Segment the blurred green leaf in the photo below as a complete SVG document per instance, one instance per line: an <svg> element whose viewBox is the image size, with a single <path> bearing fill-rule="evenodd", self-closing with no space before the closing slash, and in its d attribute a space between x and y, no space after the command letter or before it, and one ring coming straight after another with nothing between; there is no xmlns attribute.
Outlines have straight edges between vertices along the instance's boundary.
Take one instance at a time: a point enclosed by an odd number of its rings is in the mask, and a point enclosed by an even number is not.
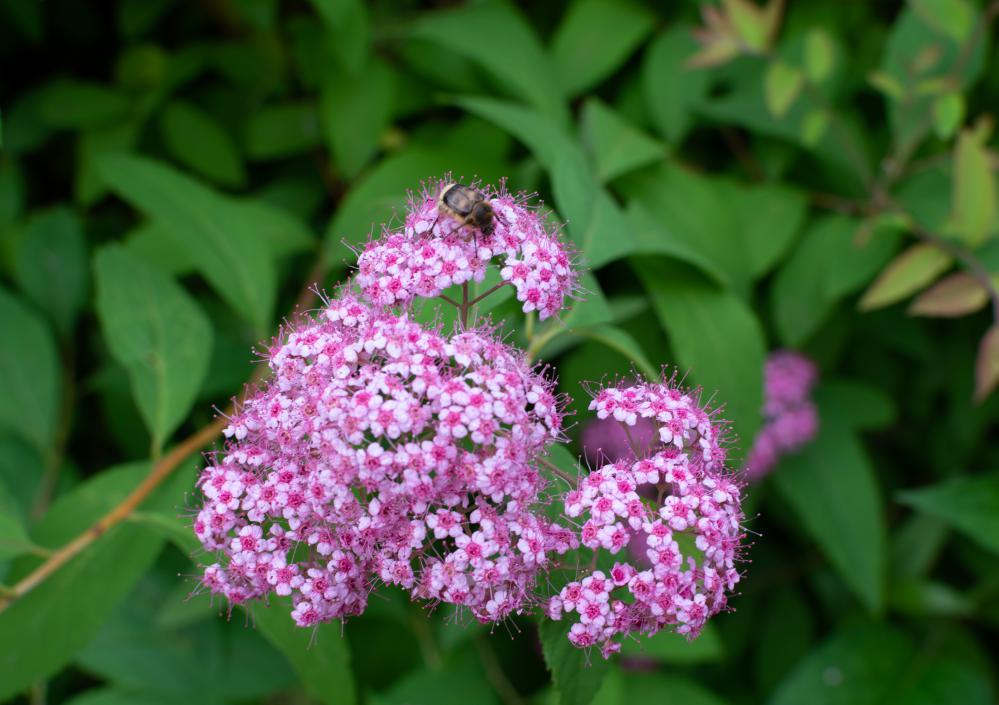
<svg viewBox="0 0 999 705"><path fill-rule="evenodd" d="M661 631L649 638L629 639L624 640L621 653L626 656L645 657L664 664L680 665L717 662L722 660L725 654L724 642L713 624L707 623L697 639L689 640L684 636L667 629Z"/></svg>
<svg viewBox="0 0 999 705"><path fill-rule="evenodd" d="M987 473L951 479L928 487L903 491L898 497L901 502L923 512L941 519L992 551L999 552L999 473Z"/></svg>
<svg viewBox="0 0 999 705"><path fill-rule="evenodd" d="M316 105L306 102L297 102L264 107L250 115L244 129L244 142L248 158L259 160L280 158L309 151L322 143L321 123Z"/></svg>
<svg viewBox="0 0 999 705"><path fill-rule="evenodd" d="M539 630L543 654L555 686L560 696L559 702L563 705L587 705L591 702L608 670L607 663L595 653L591 654L572 645L567 638L570 624L566 621L558 622L546 619L541 622Z"/></svg>
<svg viewBox="0 0 999 705"><path fill-rule="evenodd" d="M655 16L643 6L630 2L616 2L612 0L574 0L565 13L552 38L551 52L566 95L576 95L599 84L624 63L653 28L656 21Z"/></svg>
<svg viewBox="0 0 999 705"><path fill-rule="evenodd" d="M317 629L305 629L296 626L290 617L291 607L289 601L273 599L270 607L259 604L253 605L251 612L254 623L272 644L286 656L308 692L320 701L329 705L348 705L357 701L353 677L350 670L350 652L341 627L334 623L322 625Z"/></svg>
<svg viewBox="0 0 999 705"><path fill-rule="evenodd" d="M640 344L626 331L611 325L601 325L590 328L583 328L572 331L578 335L596 341L618 352L625 357L631 360L637 370L651 380L659 380L661 373L648 359Z"/></svg>
<svg viewBox="0 0 999 705"><path fill-rule="evenodd" d="M770 62L764 75L764 87L766 104L771 113L778 118L783 118L797 98L801 91L804 84L804 76L800 69L789 65L779 59Z"/></svg>
<svg viewBox="0 0 999 705"><path fill-rule="evenodd" d="M782 343L797 348L818 330L839 300L863 286L892 256L899 241L899 232L887 229L875 229L865 243L855 241L860 222L841 216L828 216L809 223L787 262L779 270L771 293L774 321Z"/></svg>
<svg viewBox="0 0 999 705"><path fill-rule="evenodd" d="M921 243L911 246L890 262L862 296L858 305L861 310L868 311L893 304L920 290L935 279L953 264L953 257L934 245Z"/></svg>
<svg viewBox="0 0 999 705"><path fill-rule="evenodd" d="M965 100L962 94L957 92L950 92L937 97L934 101L932 107L934 132L942 139L947 140L954 135L964 119L966 108Z"/></svg>
<svg viewBox="0 0 999 705"><path fill-rule="evenodd" d="M3 228L15 221L22 213L25 203L25 188L24 177L16 160L8 157L0 156L0 235L3 231Z"/></svg>
<svg viewBox="0 0 999 705"><path fill-rule="evenodd" d="M769 701L770 705L799 705L804 702L813 705L872 705L883 702L891 693L897 678L913 656L913 647L904 635L890 627L878 625L862 625L836 634L806 656L784 681Z"/></svg>
<svg viewBox="0 0 999 705"><path fill-rule="evenodd" d="M814 392L814 399L821 409L830 414L837 422L858 430L880 429L891 425L897 417L894 401L883 390L876 386L842 379L823 379Z"/></svg>
<svg viewBox="0 0 999 705"><path fill-rule="evenodd" d="M765 346L760 324L752 310L736 296L716 286L689 268L662 258L633 259L631 264L652 300L653 306L677 356L676 363L682 375L689 372L690 378L704 389L704 396L715 400L715 404L724 407L723 415L732 422L735 437L746 443L753 437L761 422L761 416Z"/></svg>
<svg viewBox="0 0 999 705"><path fill-rule="evenodd" d="M32 444L44 459L49 456L56 431L60 389L59 361L51 332L43 319L5 290L0 287L0 319L3 323L6 341L0 348L0 400L0 429L11 431Z"/></svg>
<svg viewBox="0 0 999 705"><path fill-rule="evenodd" d="M681 676L662 673L633 673L624 679L624 697L621 701L621 705L628 703L659 703L663 705L725 705L726 701L715 695L701 685Z"/></svg>
<svg viewBox="0 0 999 705"><path fill-rule="evenodd" d="M220 185L232 188L242 187L246 181L246 173L240 156L229 132L210 115L191 103L178 101L169 104L162 114L160 124L163 139L172 156L183 165L200 175Z"/></svg>
<svg viewBox="0 0 999 705"><path fill-rule="evenodd" d="M39 118L49 127L59 129L80 129L101 126L116 121L125 116L129 109L130 102L124 94L101 84L83 82L73 79L58 79L45 86L38 98L37 111Z"/></svg>
<svg viewBox="0 0 999 705"><path fill-rule="evenodd" d="M87 262L84 239L81 223L74 212L63 206L35 215L25 229L17 250L14 274L19 286L31 300L49 316L62 336L70 335L78 313L85 303L88 281Z"/></svg>
<svg viewBox="0 0 999 705"><path fill-rule="evenodd" d="M972 246L980 245L994 232L997 216L997 189L995 177L985 145L972 129L962 131L958 138L954 160L953 195L955 225L962 238Z"/></svg>
<svg viewBox="0 0 999 705"><path fill-rule="evenodd" d="M329 42L342 65L351 72L359 72L368 54L371 37L371 29L366 4L361 0L310 0L329 31Z"/></svg>
<svg viewBox="0 0 999 705"><path fill-rule="evenodd" d="M197 182L162 164L144 157L118 154L105 156L100 162L101 173L111 188L138 208L153 216L177 246L189 252L201 273L229 305L253 325L257 336L262 337L269 328L274 304L276 276L271 250L264 235L245 217L234 223L230 203Z"/></svg>
<svg viewBox="0 0 999 705"><path fill-rule="evenodd" d="M693 38L691 26L677 25L657 36L647 47L642 70L642 84L646 102L656 126L662 135L673 143L680 143L691 127L695 109L707 95L711 74L706 70L688 67L687 62L699 47Z"/></svg>
<svg viewBox="0 0 999 705"><path fill-rule="evenodd" d="M667 237L685 251L696 254L697 262L687 256L682 259L699 265L702 260L709 264L708 273L720 275L724 284L739 291L747 285L751 276L749 245L739 230L734 211L727 198L729 191L720 180L694 173L672 163L663 163L656 167L627 177L620 181L622 193L632 202L637 201L658 225L659 239Z"/></svg>
<svg viewBox="0 0 999 705"><path fill-rule="evenodd" d="M815 622L808 604L797 590L787 587L774 591L768 596L766 610L754 648L756 676L762 688L769 693L797 662L811 644L815 630Z"/></svg>
<svg viewBox="0 0 999 705"><path fill-rule="evenodd" d="M22 554L35 552L38 548L30 539L19 515L15 499L9 493L4 485L0 482L0 561L5 561Z"/></svg>
<svg viewBox="0 0 999 705"><path fill-rule="evenodd" d="M119 525L97 537L91 545L31 591L0 612L0 640L9 643L16 639L20 647L0 651L0 699L6 699L59 670L90 640L113 610L154 561L163 542L158 536L139 527ZM31 531L32 539L42 546L56 548L68 542L91 525L131 491L149 471L149 464L139 463L110 469L100 473L57 501ZM191 473L177 473L145 506L175 507L192 481ZM16 568L15 577L21 577L38 564L36 558ZM42 634L59 634L59 639L24 638Z"/></svg>
<svg viewBox="0 0 999 705"><path fill-rule="evenodd" d="M481 703L485 705L492 705L498 702L496 697L473 652L469 649L463 649L437 669L422 669L411 672L395 683L385 693L373 694L367 700L374 705L464 705L468 703Z"/></svg>
<svg viewBox="0 0 999 705"><path fill-rule="evenodd" d="M188 413L204 380L212 345L212 327L194 301L173 281L153 267L128 254L121 247L109 246L98 252L94 262L97 287L97 311L105 338L113 356L128 372L136 402L153 439L154 448L159 450Z"/></svg>
<svg viewBox="0 0 999 705"><path fill-rule="evenodd" d="M613 110L596 98L590 98L584 103L581 121L581 126L584 142L588 144L593 154L598 178L603 182L608 182L623 174L658 161L664 157L666 147L633 126Z"/></svg>
<svg viewBox="0 0 999 705"><path fill-rule="evenodd" d="M909 0L909 4L922 20L932 27L942 32L958 42L962 42L966 40L971 32L976 18L972 5L965 0Z"/></svg>
<svg viewBox="0 0 999 705"><path fill-rule="evenodd" d="M477 62L492 74L505 89L536 108L561 127L568 124L568 113L555 67L533 30L516 7L505 0L489 0L481 3L424 15L409 27L410 36L421 38L441 44ZM474 27L483 31L468 31Z"/></svg>
<svg viewBox="0 0 999 705"><path fill-rule="evenodd" d="M796 454L786 457L772 477L779 492L794 510L801 526L826 555L844 582L871 612L880 612L884 598L886 531L880 494L874 471L864 449L849 428L849 422L837 414L845 410L824 406L819 408L820 426L818 437Z"/></svg>
<svg viewBox="0 0 999 705"><path fill-rule="evenodd" d="M827 31L820 27L814 27L807 33L805 40L805 73L809 81L816 84L822 83L829 77L835 67L836 55L836 47L833 39Z"/></svg>
<svg viewBox="0 0 999 705"><path fill-rule="evenodd" d="M7 16L23 35L31 41L37 43L41 41L43 33L42 7L38 4L29 0L4 0L0 5L0 12Z"/></svg>
<svg viewBox="0 0 999 705"><path fill-rule="evenodd" d="M66 702L66 705L184 705L188 700L167 697L146 693L138 693L124 689L112 688L92 688ZM205 705L210 705L206 701Z"/></svg>
<svg viewBox="0 0 999 705"><path fill-rule="evenodd" d="M729 182L721 182L723 197L735 214L735 226L747 252L752 275L758 277L765 274L784 257L804 224L807 213L806 197L801 192L780 184L765 184L744 186Z"/></svg>
<svg viewBox="0 0 999 705"><path fill-rule="evenodd" d="M100 175L98 165L99 161L104 155L129 151L134 145L139 135L142 124L137 119L88 129L79 134L77 142L77 161L74 182L74 196L77 203L84 206L92 205L107 193L107 187Z"/></svg>
<svg viewBox="0 0 999 705"><path fill-rule="evenodd" d="M323 130L326 141L330 146L337 164L348 179L354 178L376 152L383 132L390 123L393 107L393 97L396 92L396 76L388 63L381 60L374 60L363 72L355 76L343 71L329 71L321 83L321 114Z"/></svg>

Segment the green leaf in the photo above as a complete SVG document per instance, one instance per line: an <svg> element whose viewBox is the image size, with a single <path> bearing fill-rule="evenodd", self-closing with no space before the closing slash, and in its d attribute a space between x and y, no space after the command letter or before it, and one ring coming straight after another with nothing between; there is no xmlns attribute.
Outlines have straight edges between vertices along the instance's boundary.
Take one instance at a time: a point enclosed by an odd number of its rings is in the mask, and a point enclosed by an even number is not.
<svg viewBox="0 0 999 705"><path fill-rule="evenodd" d="M920 511L943 520L991 551L999 553L999 473L993 472L951 479L925 488L907 490L899 494L899 501Z"/></svg>
<svg viewBox="0 0 999 705"><path fill-rule="evenodd" d="M666 629L649 638L627 639L623 642L621 655L650 658L660 663L678 665L720 662L725 654L724 642L713 624L708 623L695 640L689 640L684 636Z"/></svg>
<svg viewBox="0 0 999 705"><path fill-rule="evenodd" d="M878 429L888 427L895 421L897 414L893 399L879 387L859 382L841 379L823 379L814 392L814 398L820 409L831 415L839 422L850 428L860 430Z"/></svg>
<svg viewBox="0 0 999 705"><path fill-rule="evenodd" d="M55 673L82 649L157 557L163 539L140 527L119 525L104 533L56 572L0 613L0 632L7 641L17 635L59 634L59 639L20 638L18 648L0 650L0 699L6 699ZM123 499L147 474L149 466L143 463L117 467L100 473L57 501L32 530L32 538L40 545L55 548L67 543ZM179 473L147 501L146 507L177 507L192 480L191 473ZM16 567L14 578L20 577L39 563L35 559Z"/></svg>
<svg viewBox="0 0 999 705"><path fill-rule="evenodd" d="M964 0L909 0L909 4L919 16L923 20L930 26L947 35L955 41L960 43L967 40L976 21L975 12L971 4Z"/></svg>
<svg viewBox="0 0 999 705"><path fill-rule="evenodd" d="M561 127L568 124L568 113L555 68L531 26L514 6L505 0L490 1L424 15L410 27L410 36L438 43L480 64L514 95L533 106ZM469 28L488 28L488 31L469 31Z"/></svg>
<svg viewBox="0 0 999 705"><path fill-rule="evenodd" d="M588 328L581 328L573 331L576 335L596 341L617 352L632 361L636 369L651 380L658 380L661 376L661 372L649 360L638 342L627 332L612 325L601 325Z"/></svg>
<svg viewBox="0 0 999 705"><path fill-rule="evenodd" d="M591 702L608 670L607 663L595 653L591 654L572 645L567 636L570 624L566 621L558 622L546 619L540 623L539 632L544 658L560 697L559 702L563 705L587 705Z"/></svg>
<svg viewBox="0 0 999 705"><path fill-rule="evenodd" d="M889 263L860 299L858 306L864 312L890 305L903 299L918 291L936 279L939 275L953 264L952 256L932 244L917 244L908 248Z"/></svg>
<svg viewBox="0 0 999 705"><path fill-rule="evenodd" d="M38 547L30 540L20 516L14 499L9 493L4 484L0 483L0 563L20 555L37 551Z"/></svg>
<svg viewBox="0 0 999 705"><path fill-rule="evenodd" d="M804 84L804 75L800 69L791 66L779 59L771 61L764 75L764 87L766 106L775 117L780 118L785 116L799 95Z"/></svg>
<svg viewBox="0 0 999 705"><path fill-rule="evenodd" d="M790 587L785 587L768 594L764 615L757 636L754 640L755 668L757 679L765 691L770 691L796 663L812 642L815 629L814 619L811 614L811 608L798 591Z"/></svg>
<svg viewBox="0 0 999 705"><path fill-rule="evenodd" d="M130 102L124 94L106 86L78 81L74 79L60 79L45 86L38 99L37 110L38 117L49 127L60 129L80 129L105 125L123 118L129 109Z"/></svg>
<svg viewBox="0 0 999 705"><path fill-rule="evenodd" d="M661 160L665 153L666 147L630 124L613 110L596 98L588 98L584 104L581 121L584 142L589 146L594 158L598 178L603 182L608 182L625 173Z"/></svg>
<svg viewBox="0 0 999 705"><path fill-rule="evenodd" d="M318 629L304 629L295 625L290 616L291 608L289 600L273 599L271 605L254 604L251 609L253 622L273 645L285 655L309 694L328 705L347 705L358 701L350 668L350 651L340 625L334 623L321 625Z"/></svg>
<svg viewBox="0 0 999 705"><path fill-rule="evenodd" d="M887 262L897 247L900 237L898 231L881 228L874 229L865 242L856 242L856 237L860 222L841 216L831 216L815 220L806 228L789 259L779 270L771 293L774 320L781 342L792 347L800 347L827 319L837 302L863 285Z"/></svg>
<svg viewBox="0 0 999 705"><path fill-rule="evenodd" d="M813 705L874 705L882 702L892 693L896 680L913 657L913 647L905 636L891 627L879 625L862 625L836 634L806 656L784 681L769 701L769 705L799 705L804 702Z"/></svg>
<svg viewBox="0 0 999 705"><path fill-rule="evenodd" d="M933 101L932 111L934 132L943 140L949 140L957 131L964 119L966 108L964 97L961 93L954 91L943 94Z"/></svg>
<svg viewBox="0 0 999 705"><path fill-rule="evenodd" d="M357 73L363 65L369 53L371 37L371 29L366 4L360 0L310 0L328 30L328 41L340 63L348 70Z"/></svg>
<svg viewBox="0 0 999 705"><path fill-rule="evenodd" d="M246 173L240 156L229 132L211 116L194 105L183 101L176 101L167 106L161 117L160 126L165 145L175 159L198 174L220 185L233 188L242 187L246 181Z"/></svg>
<svg viewBox="0 0 999 705"><path fill-rule="evenodd" d="M188 251L202 274L225 301L253 325L257 336L262 337L270 327L276 287L276 275L272 252L263 234L241 215L235 223L230 202L197 182L162 164L144 157L122 154L104 156L99 163L102 176L113 190L138 208L152 216L178 247Z"/></svg>
<svg viewBox="0 0 999 705"><path fill-rule="evenodd" d="M657 36L650 44L646 52L642 70L642 85L645 99L654 122L660 133L672 143L680 143L691 127L695 111L706 97L709 88L711 75L709 71L688 67L687 62L699 47L692 35L692 27L685 25L677 25Z"/></svg>
<svg viewBox="0 0 999 705"><path fill-rule="evenodd" d="M664 705L725 705L725 701L698 684L680 676L662 673L631 673L624 680L624 697L621 703L658 703Z"/></svg>
<svg viewBox="0 0 999 705"><path fill-rule="evenodd" d="M716 286L691 269L662 258L633 259L631 264L652 300L653 306L670 339L681 373L689 371L692 380L704 388L706 397L711 397L720 405L724 405L724 416L732 422L736 437L746 442L753 437L761 422L763 380L762 376L765 354L764 338L759 322L751 309L735 295Z"/></svg>
<svg viewBox="0 0 999 705"><path fill-rule="evenodd" d="M722 180L694 173L673 163L665 162L654 168L626 177L620 181L620 190L629 200L629 210L632 203L637 201L658 224L659 239L675 241L685 252L696 253L697 265L702 261L708 263L706 271L737 291L745 289L751 277L749 244L739 231L734 209L730 207L729 196L731 190ZM687 261L693 261L688 257L682 257Z"/></svg>
<svg viewBox="0 0 999 705"><path fill-rule="evenodd" d="M385 693L372 694L367 700L373 705L464 705L471 703L486 705L497 705L498 701L473 649L466 648L460 650L436 669L418 669L409 673L391 685Z"/></svg>
<svg viewBox="0 0 999 705"><path fill-rule="evenodd" d="M106 154L130 151L137 141L140 131L143 126L139 120L131 120L89 129L81 133L77 141L77 160L74 178L74 197L77 203L84 206L93 205L109 191L98 170L98 162Z"/></svg>
<svg viewBox="0 0 999 705"><path fill-rule="evenodd" d="M76 318L84 303L87 290L87 266L83 230L75 213L63 206L34 216L25 229L17 250L14 271L18 285L32 301L50 317L64 337L71 332Z"/></svg>
<svg viewBox="0 0 999 705"><path fill-rule="evenodd" d="M989 156L984 143L971 129L962 131L958 139L954 159L953 191L954 217L958 231L971 246L978 246L991 235L996 225L997 213L997 190L995 177L989 162Z"/></svg>
<svg viewBox="0 0 999 705"><path fill-rule="evenodd" d="M95 276L97 284L97 311L105 338L113 356L128 372L135 400L153 439L154 447L160 448L186 416L204 379L212 348L212 327L194 301L176 283L153 267L130 255L121 246L108 246L95 255Z"/></svg>
<svg viewBox="0 0 999 705"><path fill-rule="evenodd" d="M615 72L630 56L654 27L657 18L649 10L631 2L617 2L613 0L575 0L565 13L552 38L551 51L563 87L567 95L573 96L592 88Z"/></svg>
<svg viewBox="0 0 999 705"><path fill-rule="evenodd" d="M322 141L322 127L317 108L313 103L300 102L268 106L252 113L246 122L243 140L248 158L259 160L276 159L306 152L320 145Z"/></svg>
<svg viewBox="0 0 999 705"><path fill-rule="evenodd" d="M364 71L356 75L343 71L328 70L321 84L321 119L326 142L330 146L337 164L346 177L354 178L374 155L383 132L390 123L393 107L393 97L397 91L395 74L389 64L382 60L374 60Z"/></svg>
<svg viewBox="0 0 999 705"><path fill-rule="evenodd" d="M766 184L745 186L722 182L725 200L735 213L735 227L748 255L751 273L755 278L766 274L791 248L804 223L807 212L807 203L803 192L778 184Z"/></svg>
<svg viewBox="0 0 999 705"><path fill-rule="evenodd" d="M844 412L824 406L820 408L820 430L817 438L798 453L782 460L779 470L772 475L773 481L782 496L794 510L804 530L823 551L844 582L871 612L880 611L884 598L886 532L878 486L873 469L861 444L838 413Z"/></svg>
<svg viewBox="0 0 999 705"><path fill-rule="evenodd" d="M11 431L33 445L43 459L49 456L55 434L60 391L59 365L55 343L48 327L40 317L5 290L0 287L0 319L3 323L5 342L0 348L0 400L0 429Z"/></svg>
<svg viewBox="0 0 999 705"><path fill-rule="evenodd" d="M830 34L824 29L817 27L811 29L805 37L805 73L810 83L819 84L827 79L834 69L836 58L836 46Z"/></svg>

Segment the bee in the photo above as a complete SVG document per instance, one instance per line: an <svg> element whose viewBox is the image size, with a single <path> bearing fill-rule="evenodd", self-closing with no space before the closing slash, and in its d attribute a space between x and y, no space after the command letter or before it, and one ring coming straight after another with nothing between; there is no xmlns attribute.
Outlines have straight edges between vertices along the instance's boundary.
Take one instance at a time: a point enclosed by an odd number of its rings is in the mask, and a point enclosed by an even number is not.
<svg viewBox="0 0 999 705"><path fill-rule="evenodd" d="M450 183L443 188L438 199L438 221L441 215L447 215L459 222L463 226L471 226L489 237L494 231L496 215L491 205L482 192L460 183Z"/></svg>

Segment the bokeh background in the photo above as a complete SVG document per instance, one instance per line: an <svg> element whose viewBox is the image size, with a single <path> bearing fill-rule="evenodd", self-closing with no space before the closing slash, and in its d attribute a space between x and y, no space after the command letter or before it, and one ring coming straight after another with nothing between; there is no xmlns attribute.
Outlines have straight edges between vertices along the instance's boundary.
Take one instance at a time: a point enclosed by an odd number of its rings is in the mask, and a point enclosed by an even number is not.
<svg viewBox="0 0 999 705"><path fill-rule="evenodd" d="M0 701L85 705L197 703L584 703L985 705L995 702L999 614L999 449L994 385L999 374L994 106L999 105L999 56L993 40L998 3L972 0L642 2L620 1L420 3L337 0L0 0L0 604ZM806 352L821 368L819 437L747 490L751 546L733 612L719 615L692 644L667 633L626 646L624 656L586 668L577 652L541 645L530 617L491 629L423 611L389 590L361 618L313 631L292 629L280 605L231 612L198 595L187 514L201 451L219 441L214 417L258 367L251 347L270 336L313 280L328 289L347 276L354 246L398 213L411 189L448 172L539 194L585 261L587 297L562 318L531 328L509 300L492 310L513 341L550 363L574 400L573 454L589 417L581 382L675 367L723 405L737 435L736 468L761 427L762 371L767 351L788 346ZM148 499L100 535L85 532L139 484L156 462L173 470ZM24 595L24 579L80 534L95 539Z"/></svg>

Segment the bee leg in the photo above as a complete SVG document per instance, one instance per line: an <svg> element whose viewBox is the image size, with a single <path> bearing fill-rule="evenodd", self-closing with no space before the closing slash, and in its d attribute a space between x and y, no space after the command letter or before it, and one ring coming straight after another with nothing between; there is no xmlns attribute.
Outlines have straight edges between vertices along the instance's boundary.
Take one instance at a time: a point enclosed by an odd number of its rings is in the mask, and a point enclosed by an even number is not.
<svg viewBox="0 0 999 705"><path fill-rule="evenodd" d="M435 229L437 224L440 219L440 214L438 211L438 214L430 229L430 233L431 237L435 236Z"/></svg>

